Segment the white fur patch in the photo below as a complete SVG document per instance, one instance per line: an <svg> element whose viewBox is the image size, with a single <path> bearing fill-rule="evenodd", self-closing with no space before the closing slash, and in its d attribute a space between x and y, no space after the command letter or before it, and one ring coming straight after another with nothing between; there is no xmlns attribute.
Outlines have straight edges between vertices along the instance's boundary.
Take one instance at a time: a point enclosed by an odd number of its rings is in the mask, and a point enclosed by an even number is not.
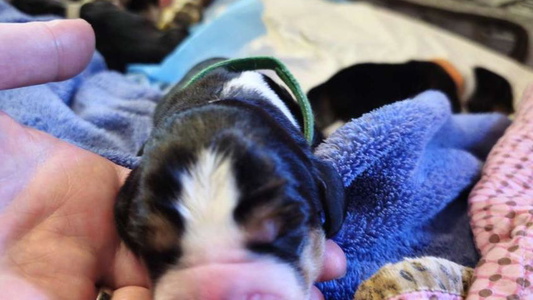
<svg viewBox="0 0 533 300"><path fill-rule="evenodd" d="M238 203L239 193L231 166L231 159L213 151L203 150L199 155L196 163L186 172L180 175L183 188L178 201L175 206L184 219L185 230L181 245L183 251L182 262L184 266L191 266L208 263L219 262L229 262L241 260L247 255L244 245L244 234L239 228L233 217L233 213Z"/></svg>
<svg viewBox="0 0 533 300"><path fill-rule="evenodd" d="M290 120L293 125L300 129L299 125L283 101L279 97L268 85L264 80L261 74L256 72L251 71L247 71L240 74L240 76L233 79L226 83L222 91L222 95L230 94L233 89L238 89L251 90L255 91L259 93L264 97L268 99L274 105L281 110L284 115Z"/></svg>

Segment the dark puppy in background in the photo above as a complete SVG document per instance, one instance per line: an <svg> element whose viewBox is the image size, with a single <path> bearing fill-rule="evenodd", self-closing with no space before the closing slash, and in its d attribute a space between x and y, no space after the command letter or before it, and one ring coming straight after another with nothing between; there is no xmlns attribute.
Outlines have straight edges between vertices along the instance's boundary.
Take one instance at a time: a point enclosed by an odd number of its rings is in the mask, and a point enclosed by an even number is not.
<svg viewBox="0 0 533 300"><path fill-rule="evenodd" d="M69 16L67 12L69 5L74 5L78 7L83 4L98 1L98 0L6 0L12 5L20 11L30 15L54 15L62 17L72 17L70 18L78 17L77 15ZM105 1L113 4L120 8L145 16L147 19L151 19L154 23L158 20L153 19L154 14L158 14L159 7L158 0L100 0L101 1Z"/></svg>
<svg viewBox="0 0 533 300"><path fill-rule="evenodd" d="M514 98L511 84L502 76L492 71L482 67L473 68L476 81L476 87L473 93L467 102L467 111L476 113L481 112L498 112L506 114L510 114L514 113L513 98Z"/></svg>
<svg viewBox="0 0 533 300"><path fill-rule="evenodd" d="M177 27L166 30L159 30L153 22L138 14L122 9L110 2L106 1L95 1L81 6L80 17L90 23L95 32L97 50L103 55L109 68L117 71L124 72L128 64L133 63L158 63L162 60L180 44L188 35L188 27Z"/></svg>
<svg viewBox="0 0 533 300"><path fill-rule="evenodd" d="M499 112L509 114L514 113L512 87L505 78L487 69L480 67L474 68L475 82L470 83L475 86L473 94L466 100L460 101L464 83L461 73L452 64L445 60L437 59L432 61L409 61L405 63L361 63L350 66L339 71L326 81L310 90L308 96L312 106L316 112L316 122L319 129L328 132L332 131L331 125L349 121L373 110L394 102L411 98L427 90L437 90L443 93L448 97L453 113L460 113L463 107L469 112L476 113Z"/></svg>
<svg viewBox="0 0 533 300"><path fill-rule="evenodd" d="M333 235L341 226L344 215L344 189L340 177L332 166L314 156L311 147L301 132L303 117L295 101L287 91L268 77L257 72L232 72L220 67L186 88L178 84L158 106L154 118L155 129L144 147L140 165L132 171L121 191L116 206L116 218L119 234L134 253L141 257L150 272L155 299L307 299L312 286L320 273L325 237Z"/></svg>
<svg viewBox="0 0 533 300"><path fill-rule="evenodd" d="M91 24L95 33L97 50L103 55L109 69L125 72L127 64L138 63L159 63L181 43L189 34L188 28L190 24L177 22L170 28L161 29L157 27L160 10L157 0L91 0L89 1L67 1L77 7L77 15L67 17L79 17ZM51 14L66 17L69 10L72 14L66 1L54 0L12 0L11 4L21 11L33 15Z"/></svg>
<svg viewBox="0 0 533 300"><path fill-rule="evenodd" d="M426 90L432 89L442 91L449 98L453 112L460 112L461 105L458 93L458 86L444 68L437 63L427 61L410 61L401 64L387 63L361 63L342 69L325 82L313 88L307 93L312 106L317 112L317 126L322 130L337 121L345 122L388 104L413 97Z"/></svg>
<svg viewBox="0 0 533 300"><path fill-rule="evenodd" d="M22 12L31 15L55 15L57 16L66 17L66 5L64 1L58 0L8 0L9 3Z"/></svg>

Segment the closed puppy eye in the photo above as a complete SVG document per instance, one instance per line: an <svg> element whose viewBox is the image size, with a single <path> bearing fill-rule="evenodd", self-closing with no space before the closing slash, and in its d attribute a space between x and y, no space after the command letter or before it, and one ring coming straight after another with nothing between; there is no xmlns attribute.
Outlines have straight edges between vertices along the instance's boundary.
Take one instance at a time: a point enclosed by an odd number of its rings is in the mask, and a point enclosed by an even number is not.
<svg viewBox="0 0 533 300"><path fill-rule="evenodd" d="M306 218L303 207L297 203L287 203L280 198L273 202L255 207L239 222L243 231L244 231L247 244L253 246L265 246L269 245L275 247L289 235L289 240L293 239L297 231L304 230Z"/></svg>
<svg viewBox="0 0 533 300"><path fill-rule="evenodd" d="M279 236L282 225L282 222L279 217L274 210L267 208L259 208L253 213L243 225L243 228L245 232L245 237L248 243L257 244L266 244L274 242L277 237Z"/></svg>

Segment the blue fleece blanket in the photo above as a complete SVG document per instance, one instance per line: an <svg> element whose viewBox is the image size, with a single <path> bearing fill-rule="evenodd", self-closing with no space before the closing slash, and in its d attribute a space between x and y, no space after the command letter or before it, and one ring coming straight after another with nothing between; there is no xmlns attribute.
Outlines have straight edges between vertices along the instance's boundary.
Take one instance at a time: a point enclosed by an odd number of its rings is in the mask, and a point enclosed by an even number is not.
<svg viewBox="0 0 533 300"><path fill-rule="evenodd" d="M348 274L342 279L319 285L329 299L352 299L354 291L360 283L368 278L386 263L400 261L405 257L424 256L438 256L466 266L475 266L478 260L478 254L473 243L467 212L466 196L472 185L479 177L483 162L491 148L509 124L509 120L500 114L452 115L448 99L439 92L428 91L412 99L399 102L383 107L346 124L319 146L316 152L318 156L333 163L342 176L347 190L348 212L345 224L335 239L348 255Z"/></svg>
<svg viewBox="0 0 533 300"><path fill-rule="evenodd" d="M398 261L407 256L431 255L447 258L460 264L472 266L479 260L471 236L466 207L465 194L478 177L482 163L489 150L510 122L502 115L451 115L448 102L441 93L427 92L411 100L402 101L372 112L343 126L316 150L319 156L332 162L342 175L347 188L348 216L345 225L336 238L347 254L349 263L348 273L345 278L319 285L329 299L351 299L359 283L370 276L385 263ZM101 155L126 167L134 166L139 159L135 154L151 131L150 116L162 93L156 88L114 72L107 71L101 55L95 54L87 69L75 78L66 81L4 91L0 91L0 108L23 124L39 129ZM0 21L24 22L32 19L19 13L0 0Z"/></svg>

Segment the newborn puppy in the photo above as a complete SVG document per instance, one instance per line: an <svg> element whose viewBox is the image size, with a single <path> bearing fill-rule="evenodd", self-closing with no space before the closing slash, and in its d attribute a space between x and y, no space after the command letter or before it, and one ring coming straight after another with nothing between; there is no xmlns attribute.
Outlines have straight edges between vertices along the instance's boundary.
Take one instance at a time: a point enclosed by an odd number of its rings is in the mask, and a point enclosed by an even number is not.
<svg viewBox="0 0 533 300"><path fill-rule="evenodd" d="M311 148L301 132L303 116L291 94L268 77L257 72L232 72L221 67L183 89L179 83L157 107L154 119L155 129L144 147L142 161L131 173L119 195L115 213L119 234L131 250L142 258L150 273L154 298L182 300L187 299L275 299L298 300L307 299L313 283L320 273L326 235L331 236L340 228L344 215L344 193L342 181L332 166L314 156Z"/></svg>

